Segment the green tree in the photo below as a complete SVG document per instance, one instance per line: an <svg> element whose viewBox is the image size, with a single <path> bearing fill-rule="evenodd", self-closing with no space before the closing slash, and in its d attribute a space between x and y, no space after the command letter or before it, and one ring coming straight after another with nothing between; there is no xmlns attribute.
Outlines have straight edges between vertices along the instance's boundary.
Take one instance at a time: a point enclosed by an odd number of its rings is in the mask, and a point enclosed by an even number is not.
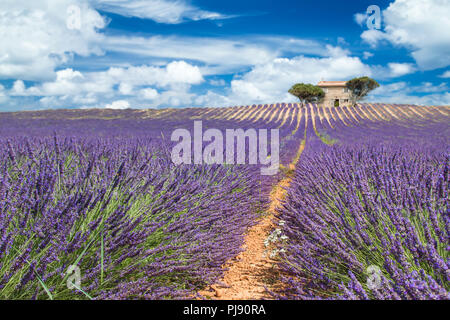
<svg viewBox="0 0 450 320"><path fill-rule="evenodd" d="M288 92L293 95L297 97L300 101L302 106L306 103L317 103L321 101L325 95L324 91L319 87L314 85L310 84L299 83L292 86L292 87Z"/></svg>
<svg viewBox="0 0 450 320"><path fill-rule="evenodd" d="M346 85L350 92L350 99L353 105L354 105L359 101L363 99L369 92L379 87L379 83L375 80L371 78L367 77L358 77L360 78L355 78L347 82Z"/></svg>

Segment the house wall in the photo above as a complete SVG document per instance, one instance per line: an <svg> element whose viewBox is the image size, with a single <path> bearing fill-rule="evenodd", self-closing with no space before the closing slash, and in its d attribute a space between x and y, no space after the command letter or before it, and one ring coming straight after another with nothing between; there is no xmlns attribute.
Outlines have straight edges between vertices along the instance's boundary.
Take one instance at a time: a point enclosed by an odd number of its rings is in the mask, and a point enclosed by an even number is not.
<svg viewBox="0 0 450 320"><path fill-rule="evenodd" d="M349 92L345 92L346 87L322 87L322 88L325 92L325 96L322 105L326 107L334 107L335 100L339 98L340 106L347 106L351 105Z"/></svg>

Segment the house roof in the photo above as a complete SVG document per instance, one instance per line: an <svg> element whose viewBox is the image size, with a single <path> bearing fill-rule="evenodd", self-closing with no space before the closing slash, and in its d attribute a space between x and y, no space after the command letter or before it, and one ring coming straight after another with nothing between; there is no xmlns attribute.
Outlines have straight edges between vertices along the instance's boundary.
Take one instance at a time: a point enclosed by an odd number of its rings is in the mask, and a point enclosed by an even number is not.
<svg viewBox="0 0 450 320"><path fill-rule="evenodd" d="M319 87L346 87L346 85L347 81L320 81L318 84Z"/></svg>

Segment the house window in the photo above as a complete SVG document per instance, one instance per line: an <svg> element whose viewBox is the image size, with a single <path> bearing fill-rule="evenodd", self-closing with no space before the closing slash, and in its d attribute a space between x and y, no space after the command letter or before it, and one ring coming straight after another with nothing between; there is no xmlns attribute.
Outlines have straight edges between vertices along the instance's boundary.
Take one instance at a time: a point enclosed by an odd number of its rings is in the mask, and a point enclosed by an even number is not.
<svg viewBox="0 0 450 320"><path fill-rule="evenodd" d="M347 103L349 102L349 99L344 99L344 102Z"/></svg>
<svg viewBox="0 0 450 320"><path fill-rule="evenodd" d="M344 93L348 93L348 88L344 88L343 91Z"/></svg>
<svg viewBox="0 0 450 320"><path fill-rule="evenodd" d="M328 93L328 88L324 88L323 91L326 93Z"/></svg>

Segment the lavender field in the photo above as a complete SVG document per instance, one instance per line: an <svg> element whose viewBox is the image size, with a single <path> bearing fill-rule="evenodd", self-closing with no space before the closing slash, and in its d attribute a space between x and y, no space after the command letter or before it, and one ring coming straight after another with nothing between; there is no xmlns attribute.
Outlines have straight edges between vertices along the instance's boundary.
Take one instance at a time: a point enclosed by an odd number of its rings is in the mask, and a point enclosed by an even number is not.
<svg viewBox="0 0 450 320"><path fill-rule="evenodd" d="M409 119L374 122L358 117L347 119L352 125L347 127L338 123L325 125L319 121L318 132L326 132L333 145L324 145L319 138L324 136L310 132L309 143L298 165L285 203L278 216L283 222L282 232L287 239L282 246L284 251L281 266L285 272L283 298L300 299L448 299L450 285L449 236L450 220L448 202L449 168L450 163L449 142L450 127L448 118L425 121L414 116ZM377 268L379 272L378 284L375 288L367 279L373 276L371 269ZM351 110L343 109L348 114Z"/></svg>
<svg viewBox="0 0 450 320"><path fill-rule="evenodd" d="M204 298L199 291L220 282L227 270L223 266L243 252L247 231L269 212L271 190L278 182L287 177L291 178L286 197L272 218L274 225L279 225L279 239L276 243L280 287L269 292L274 299L450 299L449 249L450 217L448 203L450 152L450 109L446 107L427 107L403 105L360 104L354 107L321 108L315 105L275 104L227 108L140 110L58 110L0 114L0 299L189 299ZM177 127L192 130L193 120L202 120L205 128L260 128L280 130L280 160L282 169L276 176L260 176L258 165L174 165L171 160L171 134ZM81 281L72 287L67 284L74 268L79 268ZM372 268L378 270L373 280Z"/></svg>

